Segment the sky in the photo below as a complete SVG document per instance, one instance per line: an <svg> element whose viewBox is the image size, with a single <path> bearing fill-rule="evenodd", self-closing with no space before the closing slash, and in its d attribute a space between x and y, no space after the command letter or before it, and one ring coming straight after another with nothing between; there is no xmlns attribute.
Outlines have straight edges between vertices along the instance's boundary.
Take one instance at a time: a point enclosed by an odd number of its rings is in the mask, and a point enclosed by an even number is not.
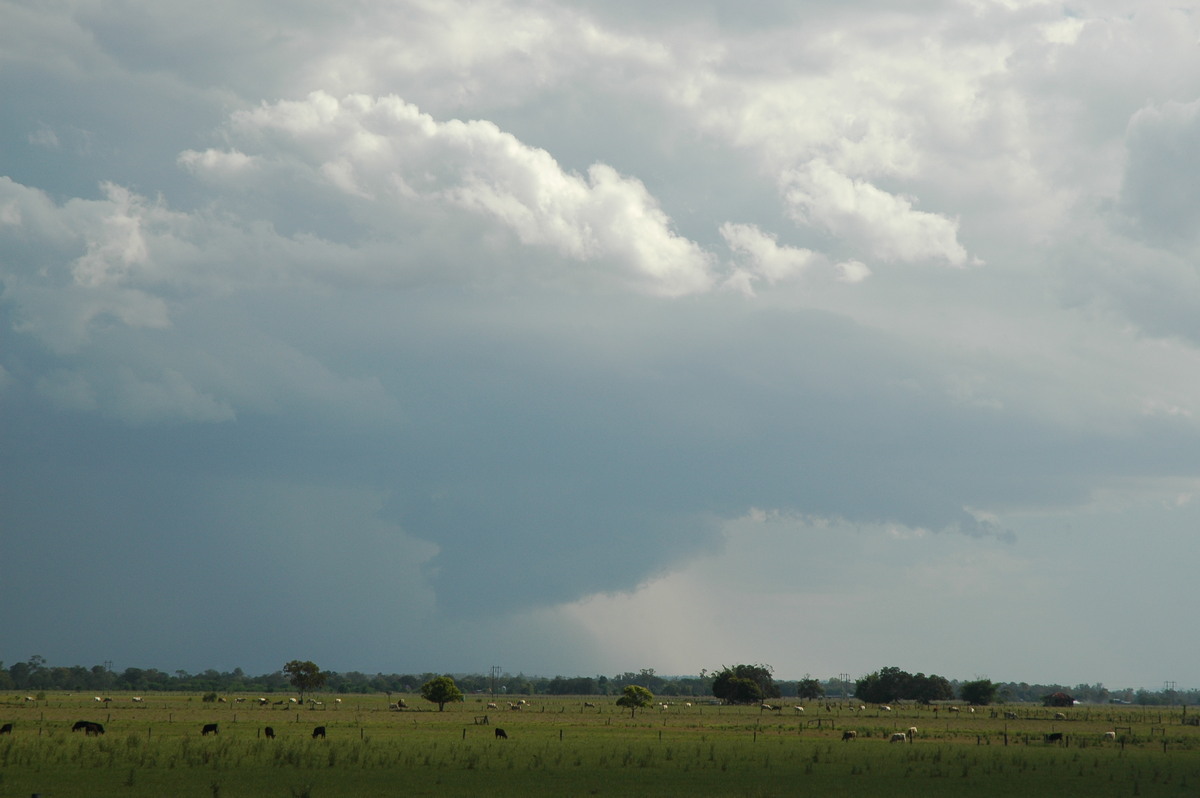
<svg viewBox="0 0 1200 798"><path fill-rule="evenodd" d="M1200 468L1200 6L1159 0L673 1L257 0L0 0L0 660L267 673L298 657L332 670L596 675L651 668L668 675L764 662L781 678L860 676L888 666L960 679L1200 688L1194 636Z"/></svg>

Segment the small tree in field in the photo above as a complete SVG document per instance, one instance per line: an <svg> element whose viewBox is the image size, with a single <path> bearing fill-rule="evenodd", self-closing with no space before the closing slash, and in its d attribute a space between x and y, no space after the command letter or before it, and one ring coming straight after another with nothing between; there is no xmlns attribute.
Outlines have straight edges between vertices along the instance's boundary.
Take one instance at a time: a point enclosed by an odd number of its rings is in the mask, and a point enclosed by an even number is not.
<svg viewBox="0 0 1200 798"><path fill-rule="evenodd" d="M293 660L283 666L283 671L288 677L290 683L300 692L300 701L303 702L305 692L312 692L325 684L328 675L321 671L315 663L308 661Z"/></svg>
<svg viewBox="0 0 1200 798"><path fill-rule="evenodd" d="M423 698L438 705L439 711L443 711L446 703L463 700L463 695L451 676L439 676L423 684L420 691Z"/></svg>
<svg viewBox="0 0 1200 798"><path fill-rule="evenodd" d="M623 707L627 707L631 709L631 718L635 716L636 708L642 708L649 707L653 701L654 697L650 690L639 685L628 685L624 687L623 695L616 700L616 704Z"/></svg>
<svg viewBox="0 0 1200 798"><path fill-rule="evenodd" d="M960 685L960 691L962 699L972 705L985 706L994 701L999 686L987 679L983 679L975 681L966 682Z"/></svg>

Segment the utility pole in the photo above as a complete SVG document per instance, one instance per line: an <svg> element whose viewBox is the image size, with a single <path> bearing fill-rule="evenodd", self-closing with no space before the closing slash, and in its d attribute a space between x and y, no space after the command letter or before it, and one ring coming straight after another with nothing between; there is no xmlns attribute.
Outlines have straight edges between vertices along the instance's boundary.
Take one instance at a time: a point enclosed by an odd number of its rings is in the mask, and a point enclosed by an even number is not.
<svg viewBox="0 0 1200 798"><path fill-rule="evenodd" d="M501 666L493 665L490 670L491 693L493 698L496 696L496 684L498 679L501 674Z"/></svg>

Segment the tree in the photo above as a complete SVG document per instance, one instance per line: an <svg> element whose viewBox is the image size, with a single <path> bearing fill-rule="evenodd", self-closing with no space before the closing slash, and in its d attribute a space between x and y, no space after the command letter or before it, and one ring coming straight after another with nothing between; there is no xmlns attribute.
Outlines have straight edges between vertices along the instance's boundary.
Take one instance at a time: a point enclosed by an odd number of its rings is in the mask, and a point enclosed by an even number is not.
<svg viewBox="0 0 1200 798"><path fill-rule="evenodd" d="M328 675L321 671L315 663L308 661L292 660L284 665L282 670L288 677L290 684L297 689L300 694L300 701L303 702L305 692L312 692L325 684Z"/></svg>
<svg viewBox="0 0 1200 798"><path fill-rule="evenodd" d="M913 676L895 667L886 667L857 681L855 685L855 694L862 701L879 704L887 704L909 696Z"/></svg>
<svg viewBox="0 0 1200 798"><path fill-rule="evenodd" d="M987 679L981 679L960 684L960 693L963 700L971 705L986 706L994 701L999 686Z"/></svg>
<svg viewBox="0 0 1200 798"><path fill-rule="evenodd" d="M443 711L446 703L463 700L463 695L451 676L438 676L424 683L420 690L422 697L429 701L438 705L439 712Z"/></svg>
<svg viewBox="0 0 1200 798"><path fill-rule="evenodd" d="M740 664L731 668L725 667L714 677L711 694L727 703L754 703L767 698L780 698L780 692L773 679L771 667L764 665L750 665Z"/></svg>
<svg viewBox="0 0 1200 798"><path fill-rule="evenodd" d="M798 682L797 687L797 696L801 699L810 700L822 698L825 694L825 690L818 679L806 677Z"/></svg>
<svg viewBox="0 0 1200 798"><path fill-rule="evenodd" d="M627 707L631 709L631 718L635 716L636 708L644 708L650 706L653 701L654 697L653 693L645 687L630 684L624 687L623 694L616 700L616 704L623 707Z"/></svg>
<svg viewBox="0 0 1200 798"><path fill-rule="evenodd" d="M922 704L927 705L935 701L953 700L954 694L953 688L948 680L935 674L929 676L919 673L910 680L909 687L909 692L901 697L915 700Z"/></svg>

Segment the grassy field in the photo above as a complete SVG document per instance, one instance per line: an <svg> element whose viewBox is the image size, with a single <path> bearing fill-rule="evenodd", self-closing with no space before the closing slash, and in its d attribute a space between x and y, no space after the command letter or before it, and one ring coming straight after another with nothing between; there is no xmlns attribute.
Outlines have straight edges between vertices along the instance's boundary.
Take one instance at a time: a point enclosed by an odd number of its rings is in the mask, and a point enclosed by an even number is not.
<svg viewBox="0 0 1200 798"><path fill-rule="evenodd" d="M974 713L906 706L860 711L844 704L809 704L804 713L678 702L666 709L641 710L632 718L609 698L529 698L521 710L473 696L442 711L415 696L403 696L410 709L391 710L387 696L319 696L324 706L257 705L254 695L241 702L203 703L198 695L146 694L140 703L117 693L104 705L90 695L52 693L35 703L11 696L0 698L0 724L13 723L13 733L0 736L0 797L194 796L198 798L469 795L510 796L787 796L810 792L826 796L1194 796L1200 794L1200 727L1183 724L1183 712L1131 707L1075 707L1057 721L1053 710L1024 706L982 708ZM78 719L103 723L103 737L70 730ZM889 743L891 733L919 729L910 743ZM218 723L218 735L201 736L202 725ZM1061 731L1064 742L1046 743L1045 735ZM326 727L325 739L311 738L317 725ZM857 732L856 740L842 742L846 729ZM496 739L495 727L503 727L509 739ZM275 740L262 736L266 726L274 728ZM1112 729L1118 741L1102 739Z"/></svg>

